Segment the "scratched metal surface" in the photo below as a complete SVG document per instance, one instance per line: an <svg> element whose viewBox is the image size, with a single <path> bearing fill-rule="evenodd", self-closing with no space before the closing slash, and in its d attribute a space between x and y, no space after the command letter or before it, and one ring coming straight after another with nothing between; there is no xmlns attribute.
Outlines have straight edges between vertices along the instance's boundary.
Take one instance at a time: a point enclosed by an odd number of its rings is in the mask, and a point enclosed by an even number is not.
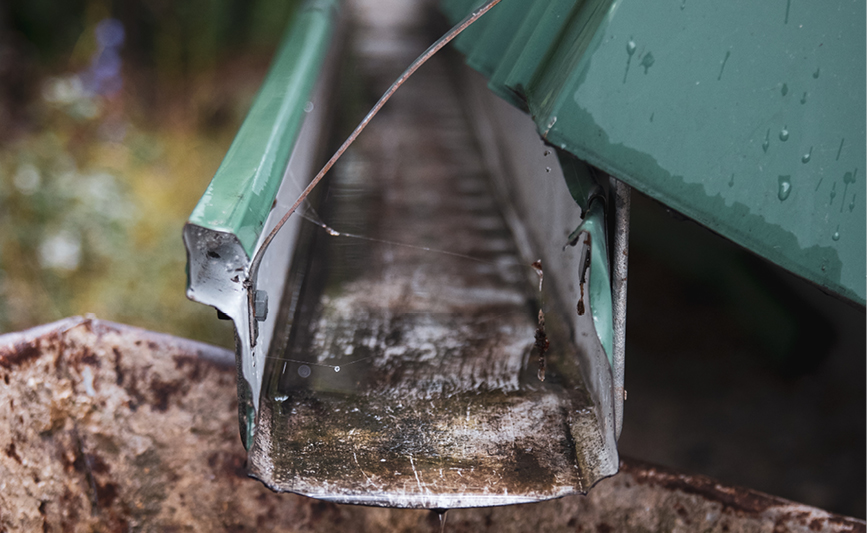
<svg viewBox="0 0 867 533"><path fill-rule="evenodd" d="M579 367L578 349L555 311L547 313L546 332L550 340L545 381L538 380L538 349L534 347L538 310L550 311L554 298L538 290L537 274L520 254L493 195L445 60L436 58L400 91L337 169L316 210L307 209L305 216L332 229L306 223L293 264L279 321L286 324L280 341L271 346L256 434L249 456L250 473L272 488L339 502L402 507L447 508L498 505L535 501L585 491L597 480L617 472L617 451L606 445ZM395 75L388 68L404 64L425 41L399 32L389 36L370 28L357 32L358 68L373 95Z"/></svg>

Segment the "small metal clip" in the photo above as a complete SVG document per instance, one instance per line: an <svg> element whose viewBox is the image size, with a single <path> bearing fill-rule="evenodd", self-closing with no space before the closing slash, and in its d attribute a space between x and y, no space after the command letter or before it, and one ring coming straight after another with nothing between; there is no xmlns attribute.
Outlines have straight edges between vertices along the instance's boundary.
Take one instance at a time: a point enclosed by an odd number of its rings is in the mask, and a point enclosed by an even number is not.
<svg viewBox="0 0 867 533"><path fill-rule="evenodd" d="M254 307L254 318L259 321L264 321L267 319L268 311L268 295L266 291L262 290L255 290Z"/></svg>

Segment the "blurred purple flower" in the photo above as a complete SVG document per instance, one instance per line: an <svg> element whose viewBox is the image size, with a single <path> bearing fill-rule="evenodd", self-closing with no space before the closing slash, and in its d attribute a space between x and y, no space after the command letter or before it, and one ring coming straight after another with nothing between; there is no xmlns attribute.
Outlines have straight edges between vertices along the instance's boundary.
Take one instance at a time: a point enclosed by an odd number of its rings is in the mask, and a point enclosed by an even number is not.
<svg viewBox="0 0 867 533"><path fill-rule="evenodd" d="M90 68L80 75L85 88L93 94L110 95L114 94L122 88L121 68L122 61L117 49L124 43L125 33L123 25L118 19L106 18L99 22L95 29L96 38L100 49L92 56Z"/></svg>
<svg viewBox="0 0 867 533"><path fill-rule="evenodd" d="M111 18L106 18L98 23L95 30L96 38L101 48L116 48L123 44L125 37L125 31L123 25L119 20Z"/></svg>

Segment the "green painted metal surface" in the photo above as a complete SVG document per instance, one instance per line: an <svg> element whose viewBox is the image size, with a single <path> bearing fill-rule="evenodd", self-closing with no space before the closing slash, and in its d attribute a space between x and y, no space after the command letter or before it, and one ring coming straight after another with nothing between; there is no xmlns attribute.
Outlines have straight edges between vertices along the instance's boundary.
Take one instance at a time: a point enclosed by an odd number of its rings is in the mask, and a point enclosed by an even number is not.
<svg viewBox="0 0 867 533"><path fill-rule="evenodd" d="M295 16L278 51L268 74L248 114L216 174L189 219L189 223L216 231L233 234L237 237L247 254L251 256L271 208L304 117L306 104L322 66L334 28L339 0L313 0L306 3Z"/></svg>
<svg viewBox="0 0 867 533"><path fill-rule="evenodd" d="M589 274L589 302L586 306L583 297L578 304L579 314L583 314L588 306L592 317L595 331L610 364L615 366L613 347L614 340L613 301L606 221L606 215L604 195L600 186L596 181L588 165L564 152L557 150L557 155L570 195L581 208L584 218L578 227L569 235L567 242L571 245L576 245L582 234L586 234L590 257L581 278Z"/></svg>
<svg viewBox="0 0 867 533"><path fill-rule="evenodd" d="M598 0L537 2L505 0L490 12L488 26L466 36L455 44L470 57L469 64L489 77L492 90L531 113L540 133L553 145L576 155L771 261L857 303L865 304L865 255L867 251L865 212L865 3L861 1L700 2L692 0L656 2ZM474 1L450 0L442 6L452 19L470 10ZM502 24L503 32L490 28Z"/></svg>

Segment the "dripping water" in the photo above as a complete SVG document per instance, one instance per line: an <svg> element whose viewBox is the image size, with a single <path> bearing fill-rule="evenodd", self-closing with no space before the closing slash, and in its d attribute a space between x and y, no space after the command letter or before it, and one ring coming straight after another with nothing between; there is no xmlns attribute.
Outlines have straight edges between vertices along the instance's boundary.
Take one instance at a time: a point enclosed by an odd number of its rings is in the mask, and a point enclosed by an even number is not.
<svg viewBox="0 0 867 533"><path fill-rule="evenodd" d="M447 514L449 510L440 508L436 508L431 511L437 514L440 526L440 533L444 533L447 519Z"/></svg>

